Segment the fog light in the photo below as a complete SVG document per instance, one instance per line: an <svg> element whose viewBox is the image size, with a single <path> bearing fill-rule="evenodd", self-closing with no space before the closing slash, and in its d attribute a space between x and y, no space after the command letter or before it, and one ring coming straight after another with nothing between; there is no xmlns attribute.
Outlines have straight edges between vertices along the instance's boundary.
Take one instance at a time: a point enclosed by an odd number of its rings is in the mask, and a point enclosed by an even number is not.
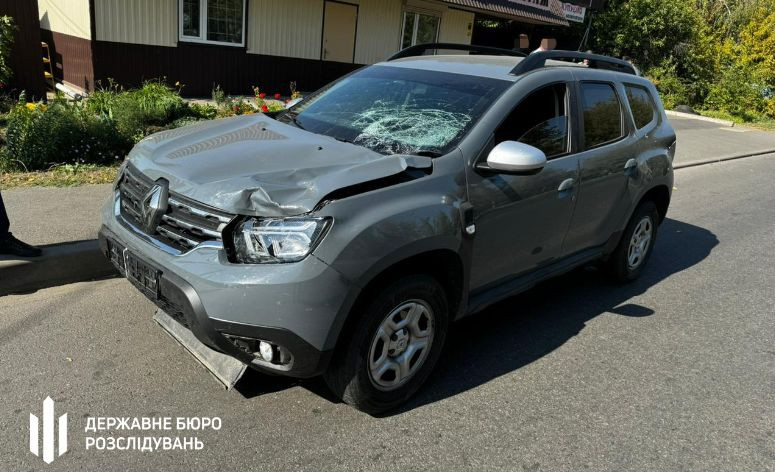
<svg viewBox="0 0 775 472"><path fill-rule="evenodd" d="M274 355L274 351L271 344L264 341L259 342L259 352L261 356L264 360L268 362L272 362Z"/></svg>

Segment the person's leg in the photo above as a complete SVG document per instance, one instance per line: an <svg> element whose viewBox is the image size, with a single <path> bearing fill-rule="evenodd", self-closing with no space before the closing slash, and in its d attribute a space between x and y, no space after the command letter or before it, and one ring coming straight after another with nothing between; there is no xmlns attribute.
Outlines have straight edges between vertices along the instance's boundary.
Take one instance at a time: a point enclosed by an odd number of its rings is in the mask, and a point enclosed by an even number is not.
<svg viewBox="0 0 775 472"><path fill-rule="evenodd" d="M41 250L25 243L15 238L9 231L9 219L0 193L0 254L6 254L24 257L36 257L41 255Z"/></svg>
<svg viewBox="0 0 775 472"><path fill-rule="evenodd" d="M2 198L2 194L0 191L0 239L4 239L8 233L9 229L9 221L5 207Z"/></svg>

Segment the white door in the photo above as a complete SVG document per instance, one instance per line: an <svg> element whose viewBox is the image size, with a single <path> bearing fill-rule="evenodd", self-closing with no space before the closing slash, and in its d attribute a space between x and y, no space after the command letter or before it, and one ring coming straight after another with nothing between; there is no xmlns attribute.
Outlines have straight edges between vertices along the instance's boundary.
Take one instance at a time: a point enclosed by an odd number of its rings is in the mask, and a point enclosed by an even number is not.
<svg viewBox="0 0 775 472"><path fill-rule="evenodd" d="M354 55L358 10L358 6L356 5L334 1L325 1L322 60L351 63L354 62Z"/></svg>

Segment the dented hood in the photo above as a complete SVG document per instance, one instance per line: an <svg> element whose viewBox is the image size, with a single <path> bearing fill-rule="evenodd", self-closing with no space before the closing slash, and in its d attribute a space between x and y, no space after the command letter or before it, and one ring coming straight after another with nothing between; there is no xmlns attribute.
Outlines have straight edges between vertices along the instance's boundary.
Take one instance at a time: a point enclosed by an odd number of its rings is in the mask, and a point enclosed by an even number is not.
<svg viewBox="0 0 775 472"><path fill-rule="evenodd" d="M398 174L410 167L415 158L407 156L385 156L365 148L305 131L258 114L205 122L152 135L142 140L129 155L131 164L153 180L167 179L173 192L228 212L260 216L291 216L309 212L328 194L338 189Z"/></svg>

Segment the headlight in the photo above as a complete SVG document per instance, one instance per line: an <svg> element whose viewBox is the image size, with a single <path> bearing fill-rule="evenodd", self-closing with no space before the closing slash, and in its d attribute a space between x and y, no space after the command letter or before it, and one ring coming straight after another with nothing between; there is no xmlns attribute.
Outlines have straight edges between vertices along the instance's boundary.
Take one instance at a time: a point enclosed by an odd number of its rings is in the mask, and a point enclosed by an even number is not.
<svg viewBox="0 0 775 472"><path fill-rule="evenodd" d="M243 263L270 263L293 262L301 260L311 252L319 242L330 225L330 219L322 218L248 218L236 227L233 233L233 242L237 261Z"/></svg>

